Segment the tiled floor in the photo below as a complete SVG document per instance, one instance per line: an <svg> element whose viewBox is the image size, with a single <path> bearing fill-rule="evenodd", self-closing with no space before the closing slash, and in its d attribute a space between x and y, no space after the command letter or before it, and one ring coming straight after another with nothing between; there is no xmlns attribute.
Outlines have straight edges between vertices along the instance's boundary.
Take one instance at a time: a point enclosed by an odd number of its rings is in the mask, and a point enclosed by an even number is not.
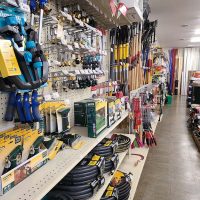
<svg viewBox="0 0 200 200"><path fill-rule="evenodd" d="M134 200L200 200L200 155L190 134L187 128L186 122L187 118L186 108L185 97L173 97L173 104L165 106L164 113L162 120L158 125L156 130L156 134L158 146L150 149L148 157L138 186Z"/></svg>

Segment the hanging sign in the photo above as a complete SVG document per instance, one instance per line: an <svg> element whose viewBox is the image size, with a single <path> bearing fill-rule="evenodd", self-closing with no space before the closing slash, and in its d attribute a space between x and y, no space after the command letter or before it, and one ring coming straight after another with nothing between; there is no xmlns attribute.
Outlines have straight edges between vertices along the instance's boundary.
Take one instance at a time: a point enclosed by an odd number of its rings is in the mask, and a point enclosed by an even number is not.
<svg viewBox="0 0 200 200"><path fill-rule="evenodd" d="M117 6L114 0L110 0L110 4L109 2L112 13L112 16L115 16L117 11Z"/></svg>
<svg viewBox="0 0 200 200"><path fill-rule="evenodd" d="M118 13L117 17L118 19L121 14L125 16L126 16L127 12L128 9L124 3L119 3L117 8L118 12Z"/></svg>

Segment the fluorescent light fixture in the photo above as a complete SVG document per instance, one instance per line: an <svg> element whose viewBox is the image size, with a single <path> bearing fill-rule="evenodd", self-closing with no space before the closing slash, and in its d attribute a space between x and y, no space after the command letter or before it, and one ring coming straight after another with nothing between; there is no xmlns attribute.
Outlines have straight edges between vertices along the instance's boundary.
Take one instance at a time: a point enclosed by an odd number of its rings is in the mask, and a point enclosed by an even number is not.
<svg viewBox="0 0 200 200"><path fill-rule="evenodd" d="M196 35L200 35L200 29L196 29L195 32Z"/></svg>
<svg viewBox="0 0 200 200"><path fill-rule="evenodd" d="M193 43L195 43L200 42L200 37L192 37L190 41Z"/></svg>

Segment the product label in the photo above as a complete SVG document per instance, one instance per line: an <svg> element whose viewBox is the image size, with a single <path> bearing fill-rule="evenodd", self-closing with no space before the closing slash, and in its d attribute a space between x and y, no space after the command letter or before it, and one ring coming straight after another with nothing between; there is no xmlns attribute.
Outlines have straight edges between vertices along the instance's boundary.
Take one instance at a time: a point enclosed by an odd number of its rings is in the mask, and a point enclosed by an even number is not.
<svg viewBox="0 0 200 200"><path fill-rule="evenodd" d="M93 161L98 161L101 157L97 155L94 155L92 158Z"/></svg>
<svg viewBox="0 0 200 200"><path fill-rule="evenodd" d="M107 142L103 145L106 146L110 146L112 144L112 140L110 140L106 141Z"/></svg>
<svg viewBox="0 0 200 200"><path fill-rule="evenodd" d="M16 57L12 46L11 41L7 40L0 40L0 57L1 69L0 67L1 74L3 78L10 76L14 76L21 75L21 73Z"/></svg>
<svg viewBox="0 0 200 200"><path fill-rule="evenodd" d="M88 165L91 166L95 166L96 165L98 161L90 161Z"/></svg>

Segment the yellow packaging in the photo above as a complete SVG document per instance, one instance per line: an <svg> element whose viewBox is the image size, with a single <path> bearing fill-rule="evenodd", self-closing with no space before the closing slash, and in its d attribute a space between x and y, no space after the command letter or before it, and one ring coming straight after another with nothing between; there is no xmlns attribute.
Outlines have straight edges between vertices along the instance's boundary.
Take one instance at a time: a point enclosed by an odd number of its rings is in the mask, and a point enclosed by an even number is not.
<svg viewBox="0 0 200 200"><path fill-rule="evenodd" d="M21 75L21 71L18 64L14 51L10 40L0 40L0 62L1 64L0 71L3 78L11 76L16 76Z"/></svg>
<svg viewBox="0 0 200 200"><path fill-rule="evenodd" d="M3 145L1 145L0 150L1 148L0 157L0 174L2 174L4 169L5 164L5 160L8 155L19 145L22 145L22 141L20 137L19 136L17 140L14 138L10 139L12 138L9 138L5 141Z"/></svg>
<svg viewBox="0 0 200 200"><path fill-rule="evenodd" d="M9 191L10 190L16 185L22 181L35 171L47 163L48 156L47 155L47 149L45 149L40 152L40 153L33 157L23 163L19 165L15 168L11 170L7 173L1 176L0 183L0 195L2 195Z"/></svg>

